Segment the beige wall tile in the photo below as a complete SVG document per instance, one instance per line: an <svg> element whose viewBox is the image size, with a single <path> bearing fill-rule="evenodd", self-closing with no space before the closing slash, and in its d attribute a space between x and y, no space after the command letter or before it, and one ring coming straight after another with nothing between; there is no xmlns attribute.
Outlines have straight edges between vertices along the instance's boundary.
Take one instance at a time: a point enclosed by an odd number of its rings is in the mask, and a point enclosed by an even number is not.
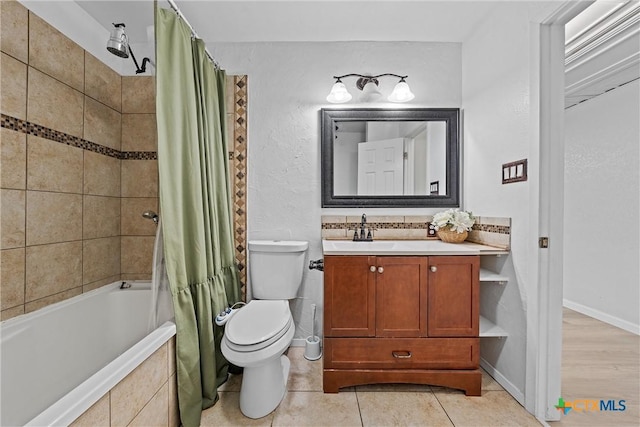
<svg viewBox="0 0 640 427"><path fill-rule="evenodd" d="M0 192L0 213L1 211L0 235L1 249L7 249L25 246L25 212L26 192L22 190L14 190L2 189Z"/></svg>
<svg viewBox="0 0 640 427"><path fill-rule="evenodd" d="M81 194L83 189L83 149L31 135L30 134L27 138L28 167L27 176L28 190L37 190L76 193Z"/></svg>
<svg viewBox="0 0 640 427"><path fill-rule="evenodd" d="M34 191L27 191L27 224L26 235L27 246L78 240L82 239L82 195L78 194L57 193Z"/></svg>
<svg viewBox="0 0 640 427"><path fill-rule="evenodd" d="M25 303L25 313L29 313L40 309L52 304L72 298L81 294L83 288L77 287L72 289L58 293L53 295L29 302Z"/></svg>
<svg viewBox="0 0 640 427"><path fill-rule="evenodd" d="M177 377L174 372L169 379L169 427L179 427L181 424L179 414L179 408L177 394Z"/></svg>
<svg viewBox="0 0 640 427"><path fill-rule="evenodd" d="M162 346L152 355L112 389L111 394L111 424L117 426L126 426L147 403L166 382L168 377L167 368L167 351L166 346Z"/></svg>
<svg viewBox="0 0 640 427"><path fill-rule="evenodd" d="M95 282L90 283L86 284L83 284L82 291L83 293L91 291L110 284L116 282L121 281L119 273L118 275L113 276L102 279Z"/></svg>
<svg viewBox="0 0 640 427"><path fill-rule="evenodd" d="M346 228L344 229L322 229L321 232L321 237L324 239L346 239L347 237L347 232ZM353 234L352 230L349 234L350 238Z"/></svg>
<svg viewBox="0 0 640 427"><path fill-rule="evenodd" d="M173 376L176 372L176 339L175 335L167 342L168 360L168 374Z"/></svg>
<svg viewBox="0 0 640 427"><path fill-rule="evenodd" d="M142 213L148 210L158 212L158 198L121 198L121 234L127 236L142 235L155 236L157 228L153 221L142 217Z"/></svg>
<svg viewBox="0 0 640 427"><path fill-rule="evenodd" d="M111 196L119 197L121 190L121 160L94 152L84 151L84 194Z"/></svg>
<svg viewBox="0 0 640 427"><path fill-rule="evenodd" d="M75 421L71 423L71 427L97 427L102 426L106 427L110 426L110 405L109 394L107 393L79 417Z"/></svg>
<svg viewBox="0 0 640 427"><path fill-rule="evenodd" d="M16 307L1 311L0 314L0 320L3 321L15 317L19 315L24 314L24 305L21 305ZM5 2L0 2L0 3L4 3Z"/></svg>
<svg viewBox="0 0 640 427"><path fill-rule="evenodd" d="M82 283L87 284L120 274L120 259L121 255L120 248L120 237L107 237L109 238L92 239L83 241L83 251L82 255L83 269Z"/></svg>
<svg viewBox="0 0 640 427"><path fill-rule="evenodd" d="M1 30L0 37L0 49L4 52L16 58L25 63L28 61L28 19L29 11L17 1L0 1L0 26Z"/></svg>
<svg viewBox="0 0 640 427"><path fill-rule="evenodd" d="M115 110L89 97L85 96L84 129L84 139L108 147L118 150L121 150L121 114Z"/></svg>
<svg viewBox="0 0 640 427"><path fill-rule="evenodd" d="M25 265L25 248L16 249L2 250L1 258L0 285L0 310L5 310L19 305L24 304Z"/></svg>
<svg viewBox="0 0 640 427"><path fill-rule="evenodd" d="M122 114L122 151L157 151L157 139L156 118L156 114Z"/></svg>
<svg viewBox="0 0 640 427"><path fill-rule="evenodd" d="M431 215L421 215L417 216L407 216L403 217L405 218L404 222L407 223L429 223L433 220L433 216Z"/></svg>
<svg viewBox="0 0 640 427"><path fill-rule="evenodd" d="M155 237L147 236L122 236L122 253L121 270L122 274L133 273L150 274L152 271L153 249Z"/></svg>
<svg viewBox="0 0 640 427"><path fill-rule="evenodd" d="M378 229L373 231L373 235L374 239L385 239L414 240L425 239L427 236L427 229Z"/></svg>
<svg viewBox="0 0 640 427"><path fill-rule="evenodd" d="M146 427L154 426L161 427L168 427L169 418L168 407L169 386L166 382L162 387L136 416L129 425L131 427L137 427L135 426Z"/></svg>
<svg viewBox="0 0 640 427"><path fill-rule="evenodd" d="M25 300L28 302L49 296L81 286L82 268L82 241L26 247L26 287Z"/></svg>
<svg viewBox="0 0 640 427"><path fill-rule="evenodd" d="M0 109L3 114L22 119L26 119L27 95L27 66L23 63L2 52L0 62Z"/></svg>
<svg viewBox="0 0 640 427"><path fill-rule="evenodd" d="M120 198L114 197L97 196L85 195L83 202L83 238L88 239L117 236L120 234Z"/></svg>
<svg viewBox="0 0 640 427"><path fill-rule="evenodd" d="M121 193L122 197L158 197L158 169L156 160L123 160L122 165L122 189Z"/></svg>
<svg viewBox="0 0 640 427"><path fill-rule="evenodd" d="M116 72L89 53L85 51L85 95L89 96L98 101L120 112L122 104L121 99L122 89L121 76Z"/></svg>
<svg viewBox="0 0 640 427"><path fill-rule="evenodd" d="M346 216L328 215L325 215L321 216L321 223L326 224L337 224L346 223Z"/></svg>
<svg viewBox="0 0 640 427"><path fill-rule="evenodd" d="M55 28L33 13L29 13L29 65L80 91L84 91L84 50L78 45Z"/></svg>
<svg viewBox="0 0 640 427"><path fill-rule="evenodd" d="M155 78L150 76L122 76L122 113L155 113Z"/></svg>
<svg viewBox="0 0 640 427"><path fill-rule="evenodd" d="M0 185L2 188L25 189L26 185L26 134L3 128L0 131L1 144L0 145L1 156L0 165L1 175L0 179L1 181Z"/></svg>
<svg viewBox="0 0 640 427"><path fill-rule="evenodd" d="M29 85L27 105L27 120L36 124L82 138L83 134L83 111L84 97L82 93L29 66L28 73Z"/></svg>

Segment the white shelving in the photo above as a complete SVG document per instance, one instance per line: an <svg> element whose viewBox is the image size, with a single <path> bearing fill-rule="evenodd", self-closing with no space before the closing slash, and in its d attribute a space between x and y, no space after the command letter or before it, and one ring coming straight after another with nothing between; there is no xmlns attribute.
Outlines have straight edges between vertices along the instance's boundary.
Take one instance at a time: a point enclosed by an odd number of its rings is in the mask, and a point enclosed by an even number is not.
<svg viewBox="0 0 640 427"><path fill-rule="evenodd" d="M486 269L480 268L480 282L495 282L501 284L506 284L510 278L507 276L498 274Z"/></svg>
<svg viewBox="0 0 640 427"><path fill-rule="evenodd" d="M480 315L479 336L482 337L507 337L508 333L503 329L498 326L484 317Z"/></svg>

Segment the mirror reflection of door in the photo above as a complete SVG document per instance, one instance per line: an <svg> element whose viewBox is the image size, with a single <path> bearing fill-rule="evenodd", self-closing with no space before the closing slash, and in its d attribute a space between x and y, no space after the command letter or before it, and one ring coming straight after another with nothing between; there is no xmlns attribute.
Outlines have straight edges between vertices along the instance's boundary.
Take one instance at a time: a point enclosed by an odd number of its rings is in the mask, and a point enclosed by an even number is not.
<svg viewBox="0 0 640 427"><path fill-rule="evenodd" d="M403 176L404 150L404 138L395 138L386 140L362 142L358 144L358 164L357 195L400 195L404 194Z"/></svg>
<svg viewBox="0 0 640 427"><path fill-rule="evenodd" d="M336 123L334 146L334 194L338 196L343 195L446 195L446 121L346 121ZM359 153L361 143L372 144L363 146L373 147L374 142L386 141L402 141L402 148L398 142L393 148L367 148L367 155ZM431 184L436 181L440 183L437 194L431 191Z"/></svg>

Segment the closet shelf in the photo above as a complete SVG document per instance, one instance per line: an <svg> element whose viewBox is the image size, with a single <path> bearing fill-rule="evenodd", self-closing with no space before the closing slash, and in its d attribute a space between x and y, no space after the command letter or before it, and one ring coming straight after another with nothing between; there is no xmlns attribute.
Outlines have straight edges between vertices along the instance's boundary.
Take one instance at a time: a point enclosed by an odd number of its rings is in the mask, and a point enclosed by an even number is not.
<svg viewBox="0 0 640 427"><path fill-rule="evenodd" d="M480 315L480 323L479 328L480 330L479 335L482 339L482 337L507 337L508 333L503 329L498 326L484 317Z"/></svg>

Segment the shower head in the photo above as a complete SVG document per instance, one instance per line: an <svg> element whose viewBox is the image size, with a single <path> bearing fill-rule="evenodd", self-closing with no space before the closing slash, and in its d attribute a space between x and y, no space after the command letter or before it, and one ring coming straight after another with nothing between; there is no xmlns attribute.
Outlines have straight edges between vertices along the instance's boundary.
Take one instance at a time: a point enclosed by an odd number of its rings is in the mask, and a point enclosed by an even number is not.
<svg viewBox="0 0 640 427"><path fill-rule="evenodd" d="M125 23L120 23L118 24L113 24L115 28L111 32L110 37L107 44L107 50L118 57L125 58L129 57L128 49L129 51L129 44L127 35L125 33Z"/></svg>
<svg viewBox="0 0 640 427"><path fill-rule="evenodd" d="M153 211L149 210L144 212L143 212L142 216L146 219L150 219L154 221L155 224L158 224L159 218L158 214Z"/></svg>

